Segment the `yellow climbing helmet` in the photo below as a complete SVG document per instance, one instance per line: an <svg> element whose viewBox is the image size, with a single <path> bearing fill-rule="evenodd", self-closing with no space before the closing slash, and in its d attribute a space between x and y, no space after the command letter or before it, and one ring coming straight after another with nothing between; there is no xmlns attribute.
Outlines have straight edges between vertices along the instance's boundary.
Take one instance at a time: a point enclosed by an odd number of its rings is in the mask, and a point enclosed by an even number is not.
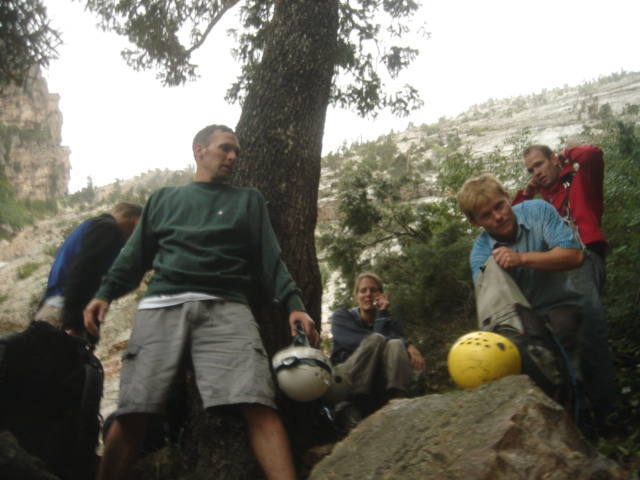
<svg viewBox="0 0 640 480"><path fill-rule="evenodd" d="M466 334L459 338L450 349L448 356L448 370L453 380L459 387L467 389L473 388L509 375L521 373L521 359L518 349L508 338L492 332L480 331L474 331Z"/></svg>

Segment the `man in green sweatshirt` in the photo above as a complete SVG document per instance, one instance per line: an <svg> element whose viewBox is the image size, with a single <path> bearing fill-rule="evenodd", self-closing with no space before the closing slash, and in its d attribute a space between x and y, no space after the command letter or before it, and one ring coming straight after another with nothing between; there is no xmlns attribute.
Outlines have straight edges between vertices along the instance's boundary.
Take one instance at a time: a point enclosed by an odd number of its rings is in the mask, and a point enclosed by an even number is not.
<svg viewBox="0 0 640 480"><path fill-rule="evenodd" d="M163 412L168 394L185 351L190 352L204 408L235 404L246 418L253 450L267 477L283 479L296 478L286 431L275 409L274 390L268 359L262 344L257 325L248 306L248 298L256 282L288 311L292 336L297 322L301 323L312 342L317 343L317 332L312 319L306 314L297 288L280 257L280 249L270 223L264 199L256 189L234 187L226 184L239 155L238 139L230 128L211 124L196 134L192 147L196 163L195 181L183 187L167 187L154 192L147 202L138 226L104 279L95 297L85 308L85 327L96 336L111 301L135 289L147 271L155 271L139 304L130 340L123 361L117 418L109 430L98 474L98 480L125 478L137 456L142 443L149 415Z"/></svg>

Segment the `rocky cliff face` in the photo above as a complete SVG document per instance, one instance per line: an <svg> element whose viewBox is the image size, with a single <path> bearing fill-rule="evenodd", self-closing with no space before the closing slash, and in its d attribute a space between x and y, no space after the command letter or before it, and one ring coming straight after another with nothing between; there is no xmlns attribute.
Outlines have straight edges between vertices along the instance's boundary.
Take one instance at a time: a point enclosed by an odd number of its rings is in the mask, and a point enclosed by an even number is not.
<svg viewBox="0 0 640 480"><path fill-rule="evenodd" d="M512 151L514 147L523 148L522 142L547 144L554 149L560 149L583 142L583 131L591 127L604 118L626 112L637 111L640 106L640 72L624 72L615 74L577 86L566 86L523 96L500 99L490 99L481 104L472 106L466 111L453 118L442 118L435 124L411 125L405 131L389 133L374 141L361 144L355 143L339 152L330 154L323 158L319 200L319 222L336 219L335 186L340 177L340 165L347 160L358 160L362 146L374 147L389 142L397 147L398 153L414 163L425 159L437 166L438 151L452 139L456 139L462 147L468 146L474 155L485 154L499 149L513 158L514 163L520 163L520 151ZM434 187L438 171L434 169L424 173L423 199L435 199L439 194Z"/></svg>
<svg viewBox="0 0 640 480"><path fill-rule="evenodd" d="M636 108L640 98L640 72L615 74L577 86L558 88L528 95L497 100L491 99L479 105L475 105L453 119L443 119L437 124L412 127L403 132L396 134L395 138L401 150L406 151L421 144L428 147L439 136L457 133L463 142L470 144L475 153L486 153L503 144L509 139L526 133L534 142L547 144L552 148L561 148L569 144L580 143L583 129L594 124L597 120L612 114L619 114L627 109ZM514 159L519 160L519 152L515 152Z"/></svg>
<svg viewBox="0 0 640 480"><path fill-rule="evenodd" d="M69 155L69 148L61 146L61 137L62 115L58 107L59 95L49 93L46 81L39 70L34 69L24 86L8 86L0 92L0 171L14 188L18 197L44 201L61 198L67 191L70 170Z"/></svg>

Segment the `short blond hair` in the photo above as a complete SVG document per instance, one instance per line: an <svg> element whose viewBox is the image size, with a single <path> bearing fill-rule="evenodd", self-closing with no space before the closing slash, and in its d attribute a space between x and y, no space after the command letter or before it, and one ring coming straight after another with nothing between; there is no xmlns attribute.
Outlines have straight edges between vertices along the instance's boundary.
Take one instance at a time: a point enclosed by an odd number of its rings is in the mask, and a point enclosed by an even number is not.
<svg viewBox="0 0 640 480"><path fill-rule="evenodd" d="M456 197L461 210L469 220L473 220L474 214L478 207L487 203L493 196L498 195L509 197L509 195L502 185L494 175L489 173L485 173L477 177L471 178L466 180L460 189Z"/></svg>
<svg viewBox="0 0 640 480"><path fill-rule="evenodd" d="M383 292L383 283L381 277L376 274L372 272L364 272L359 274L356 278L354 285L353 294L354 298L356 298L360 284L363 279L368 278L372 279L377 285L381 293Z"/></svg>

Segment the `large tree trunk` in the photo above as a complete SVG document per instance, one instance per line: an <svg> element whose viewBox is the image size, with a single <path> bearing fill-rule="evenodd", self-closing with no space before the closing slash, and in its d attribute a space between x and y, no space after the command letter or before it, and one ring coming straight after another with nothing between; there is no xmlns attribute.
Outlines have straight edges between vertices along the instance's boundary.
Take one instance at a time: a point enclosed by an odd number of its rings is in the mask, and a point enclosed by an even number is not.
<svg viewBox="0 0 640 480"><path fill-rule="evenodd" d="M235 178L235 184L255 186L267 199L271 221L281 246L283 259L300 289L308 312L320 328L321 314L321 281L315 249L315 233L322 144L326 114L336 62L339 5L337 0L280 0L276 2L273 21L269 28L261 64L252 78L236 130L242 151ZM318 406L299 404L280 397L278 401L282 416L288 428L295 454L318 439ZM271 308L257 314L265 346L270 355L292 341L283 312Z"/></svg>
<svg viewBox="0 0 640 480"><path fill-rule="evenodd" d="M234 180L234 184L257 187L266 198L272 223L281 245L284 261L301 290L308 312L320 325L321 297L321 280L316 256L314 233L316 225L321 152L325 119L334 71L338 26L338 0L277 0L275 6L274 17L267 34L268 38L261 63L251 80L236 132L240 141L242 153ZM221 411L211 415L205 414L191 378L188 382L189 417L179 449L169 449L169 465L155 470L156 478L200 478L195 472L209 472L217 478L241 479L258 478L257 466L251 454L242 421ZM314 409L307 405L298 404L279 398L280 409L291 434L293 448L295 453L319 438L312 430ZM284 313L269 305L257 314L266 348L270 355L291 341ZM150 469L142 467L139 478L145 478Z"/></svg>
<svg viewBox="0 0 640 480"><path fill-rule="evenodd" d="M311 316L320 324L321 284L315 249L314 233L316 225L321 152L326 112L329 99L336 58L335 54L338 28L338 0L282 0L276 2L274 18L269 28L268 39L260 65L251 81L236 131L241 142L242 157L238 165L235 180L237 184L254 186L262 192L268 201L271 220L283 252L283 258L303 294L303 299ZM267 348L272 350L274 341L279 346L289 339L284 332L267 337Z"/></svg>

